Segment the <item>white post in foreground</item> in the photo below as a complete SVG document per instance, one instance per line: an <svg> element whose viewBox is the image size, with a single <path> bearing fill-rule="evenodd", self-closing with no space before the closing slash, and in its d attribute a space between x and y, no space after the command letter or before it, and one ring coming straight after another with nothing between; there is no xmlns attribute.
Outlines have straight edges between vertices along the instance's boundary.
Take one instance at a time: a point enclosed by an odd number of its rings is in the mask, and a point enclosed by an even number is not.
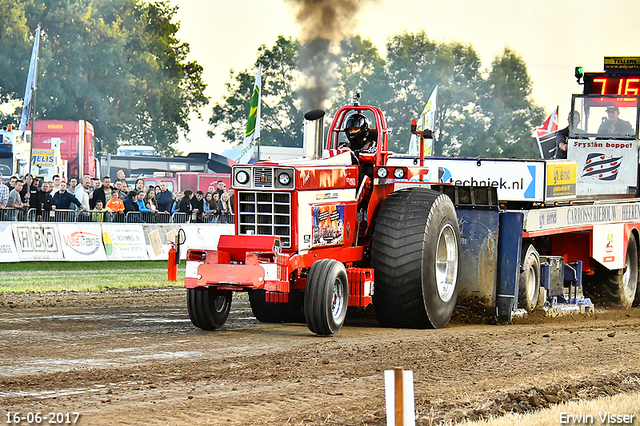
<svg viewBox="0 0 640 426"><path fill-rule="evenodd" d="M410 370L406 371L398 367L393 370L385 370L384 372L387 426L415 426L414 390L413 387L413 372Z"/></svg>

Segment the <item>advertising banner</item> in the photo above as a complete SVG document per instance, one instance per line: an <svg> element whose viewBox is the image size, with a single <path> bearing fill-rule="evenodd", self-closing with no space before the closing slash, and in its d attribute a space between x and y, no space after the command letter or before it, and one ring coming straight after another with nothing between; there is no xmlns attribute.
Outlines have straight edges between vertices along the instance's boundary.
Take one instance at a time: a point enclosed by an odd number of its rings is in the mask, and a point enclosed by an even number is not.
<svg viewBox="0 0 640 426"><path fill-rule="evenodd" d="M18 250L19 257L21 261L36 260L63 260L63 254L60 245L60 241L57 224L18 223L12 224L15 244Z"/></svg>
<svg viewBox="0 0 640 426"><path fill-rule="evenodd" d="M550 201L555 200L575 198L576 192L577 166L575 162L566 160L549 160L547 163L547 172L545 196L545 200Z"/></svg>
<svg viewBox="0 0 640 426"><path fill-rule="evenodd" d="M55 166L55 149L34 149L31 159L31 164L34 166Z"/></svg>
<svg viewBox="0 0 640 426"><path fill-rule="evenodd" d="M545 162L541 160L474 159L464 158L426 158L423 166L428 169L428 173L422 179L427 182L449 183L453 185L462 186L496 187L499 201L523 201L540 202L544 201L545 177ZM402 165L408 167L414 167L412 158L398 158L390 157L388 165ZM411 185L411 180L396 180L396 189L403 187L404 183ZM418 180L419 176L414 177Z"/></svg>
<svg viewBox="0 0 640 426"><path fill-rule="evenodd" d="M577 161L577 195L581 196L629 194L630 188L637 187L638 145L638 140L605 140L571 139L568 157Z"/></svg>
<svg viewBox="0 0 640 426"><path fill-rule="evenodd" d="M598 225L593 227L592 252L592 257L604 266L611 270L622 269L625 265L625 257L624 246L626 239L623 222L618 224Z"/></svg>
<svg viewBox="0 0 640 426"><path fill-rule="evenodd" d="M83 261L106 260L107 258L103 244L101 226L97 224L68 223L70 224L58 224L58 228L61 240L61 245L65 260L72 261Z"/></svg>
<svg viewBox="0 0 640 426"><path fill-rule="evenodd" d="M594 239L595 237L595 226L619 222L640 222L640 203L623 203L603 205L598 204L588 205L575 205L551 208L528 210L525 217L524 230L527 232L544 231L575 227L594 226Z"/></svg>
<svg viewBox="0 0 640 426"><path fill-rule="evenodd" d="M141 225L121 224L107 225L109 224L102 224L102 239L106 255L109 260L146 260L148 259L144 233Z"/></svg>
<svg viewBox="0 0 640 426"><path fill-rule="evenodd" d="M7 223L0 223L0 262L17 262L20 260L18 254L17 249L14 242L11 224Z"/></svg>
<svg viewBox="0 0 640 426"><path fill-rule="evenodd" d="M168 252L170 249L170 243L174 241L181 226L177 224L169 224L163 225L154 224L152 225L143 225L143 228L148 258L152 260L166 260L168 257ZM185 249L183 254L181 250L181 255L186 253Z"/></svg>

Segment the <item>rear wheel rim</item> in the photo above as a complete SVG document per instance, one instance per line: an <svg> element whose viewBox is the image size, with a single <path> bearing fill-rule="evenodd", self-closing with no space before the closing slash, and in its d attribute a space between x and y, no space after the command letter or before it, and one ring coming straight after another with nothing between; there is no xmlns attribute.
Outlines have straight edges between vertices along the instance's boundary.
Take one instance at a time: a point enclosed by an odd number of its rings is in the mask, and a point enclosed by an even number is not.
<svg viewBox="0 0 640 426"><path fill-rule="evenodd" d="M447 302L452 299L456 286L458 266L458 255L455 232L451 224L446 224L439 233L436 254L436 282L438 294L442 301Z"/></svg>

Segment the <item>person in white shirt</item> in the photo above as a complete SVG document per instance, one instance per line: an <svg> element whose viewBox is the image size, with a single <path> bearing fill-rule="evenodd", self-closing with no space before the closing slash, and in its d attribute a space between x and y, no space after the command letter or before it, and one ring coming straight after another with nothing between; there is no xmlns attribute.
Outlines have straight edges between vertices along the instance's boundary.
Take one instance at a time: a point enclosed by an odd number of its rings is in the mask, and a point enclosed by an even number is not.
<svg viewBox="0 0 640 426"><path fill-rule="evenodd" d="M90 209L89 196L88 192L91 185L91 177L83 177L82 185L78 185L74 194L75 196L80 202L82 206L85 211Z"/></svg>

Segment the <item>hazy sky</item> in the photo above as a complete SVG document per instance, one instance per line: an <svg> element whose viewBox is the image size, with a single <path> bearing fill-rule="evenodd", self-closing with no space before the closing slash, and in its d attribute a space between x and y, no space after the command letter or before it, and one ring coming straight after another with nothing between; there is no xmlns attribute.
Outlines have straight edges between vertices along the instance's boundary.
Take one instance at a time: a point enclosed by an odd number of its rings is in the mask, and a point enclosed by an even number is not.
<svg viewBox="0 0 640 426"><path fill-rule="evenodd" d="M580 65L587 71L602 71L604 56L640 56L640 26L635 22L640 16L640 1L635 0L361 0L361 10L354 18L352 32L370 39L384 57L387 37L403 31L413 32L424 29L430 38L437 42L458 41L471 44L479 54L484 66L488 67L493 57L501 52L507 45L520 54L526 63L533 82L533 98L549 115L556 106L560 105L560 126L565 124L572 94L583 91L574 78L574 67ZM229 70L241 71L253 67L259 45L273 46L278 35L298 37L300 29L296 22L292 1L276 0L168 0L180 8L175 18L182 23L177 36L191 47L190 60L195 60L204 67L204 81L208 86L206 92L212 103L220 100L226 92L224 84L229 81ZM212 104L202 110L203 120L191 119L191 144L181 143L179 148L186 152L222 152L224 145L206 137Z"/></svg>

